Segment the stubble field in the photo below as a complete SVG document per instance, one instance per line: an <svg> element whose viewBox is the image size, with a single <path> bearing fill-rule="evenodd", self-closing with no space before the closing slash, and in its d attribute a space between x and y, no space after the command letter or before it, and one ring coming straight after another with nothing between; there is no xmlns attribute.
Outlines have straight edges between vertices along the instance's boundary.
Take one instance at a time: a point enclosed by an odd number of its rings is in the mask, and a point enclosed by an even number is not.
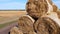
<svg viewBox="0 0 60 34"><path fill-rule="evenodd" d="M26 11L18 11L12 10L14 11L10 10L6 10L8 11L0 11L0 28L4 27L17 21L21 15L26 15L27 14Z"/></svg>

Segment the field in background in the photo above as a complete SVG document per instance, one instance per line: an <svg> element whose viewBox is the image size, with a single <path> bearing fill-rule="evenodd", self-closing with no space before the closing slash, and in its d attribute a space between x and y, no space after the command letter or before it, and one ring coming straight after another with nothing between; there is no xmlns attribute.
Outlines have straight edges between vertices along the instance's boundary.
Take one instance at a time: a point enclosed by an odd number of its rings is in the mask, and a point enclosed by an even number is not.
<svg viewBox="0 0 60 34"><path fill-rule="evenodd" d="M0 24L5 23L5 22L13 20L19 18L19 16L27 14L26 11L22 11L16 10L4 10L6 11L3 10L1 11L0 12Z"/></svg>
<svg viewBox="0 0 60 34"><path fill-rule="evenodd" d="M18 11L8 10L10 11L6 10L8 11L0 11L0 16L6 17L7 15L7 17L18 16L22 15L27 14L26 11L20 11L16 10Z"/></svg>
<svg viewBox="0 0 60 34"><path fill-rule="evenodd" d="M19 18L19 16L27 14L26 11L22 11L14 10L8 10L4 11L5 10L1 11L0 12L0 28L2 28L8 25L16 22Z"/></svg>

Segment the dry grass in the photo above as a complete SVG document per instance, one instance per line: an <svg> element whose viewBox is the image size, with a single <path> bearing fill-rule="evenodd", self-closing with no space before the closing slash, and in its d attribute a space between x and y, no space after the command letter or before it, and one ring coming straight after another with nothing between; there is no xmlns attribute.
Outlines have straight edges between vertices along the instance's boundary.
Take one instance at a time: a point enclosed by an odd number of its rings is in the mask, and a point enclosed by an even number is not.
<svg viewBox="0 0 60 34"><path fill-rule="evenodd" d="M19 18L20 15L24 15L27 14L26 11L0 11L0 25L1 23L5 23L5 22L13 20Z"/></svg>
<svg viewBox="0 0 60 34"><path fill-rule="evenodd" d="M18 16L22 15L27 14L26 11L0 11L0 16L7 17L5 16L9 17L14 16Z"/></svg>
<svg viewBox="0 0 60 34"><path fill-rule="evenodd" d="M26 11L14 11L10 10L12 11L8 10L10 11L0 11L0 28L2 28L10 24L15 23L15 19L17 22L17 19L20 15L24 15L27 14ZM16 17L17 15L18 17Z"/></svg>

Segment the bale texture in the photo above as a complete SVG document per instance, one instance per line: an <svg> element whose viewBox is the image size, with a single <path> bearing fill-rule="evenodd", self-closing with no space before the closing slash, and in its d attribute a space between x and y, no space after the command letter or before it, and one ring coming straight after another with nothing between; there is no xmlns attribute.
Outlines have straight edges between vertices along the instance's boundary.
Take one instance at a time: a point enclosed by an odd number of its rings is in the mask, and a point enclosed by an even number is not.
<svg viewBox="0 0 60 34"><path fill-rule="evenodd" d="M34 31L33 26L34 22L34 18L33 20L29 15L23 15L25 16L21 16L19 19L18 26L20 31L21 29L23 33L28 34L30 31L31 33L32 34Z"/></svg>
<svg viewBox="0 0 60 34"><path fill-rule="evenodd" d="M34 28L36 33L39 34L49 34L48 29L46 26L46 23L44 23L43 19L39 18L41 19L38 19L34 24Z"/></svg>
<svg viewBox="0 0 60 34"><path fill-rule="evenodd" d="M43 18L38 19L34 25L35 31L36 29L37 34L58 34L60 30L59 31L59 26L56 22L51 19L47 17L43 17Z"/></svg>
<svg viewBox="0 0 60 34"><path fill-rule="evenodd" d="M26 10L28 14L29 15L34 18L38 18L42 16L43 14L47 13L48 9L48 5L46 1L47 0L29 0L26 5Z"/></svg>
<svg viewBox="0 0 60 34"><path fill-rule="evenodd" d="M28 14L29 15L34 18L38 18L45 14L52 12L57 12L58 8L52 1L53 0L28 0L27 4L26 5L26 10Z"/></svg>
<svg viewBox="0 0 60 34"><path fill-rule="evenodd" d="M23 32L21 30L20 31L18 27L14 27L10 30L10 34L23 34Z"/></svg>

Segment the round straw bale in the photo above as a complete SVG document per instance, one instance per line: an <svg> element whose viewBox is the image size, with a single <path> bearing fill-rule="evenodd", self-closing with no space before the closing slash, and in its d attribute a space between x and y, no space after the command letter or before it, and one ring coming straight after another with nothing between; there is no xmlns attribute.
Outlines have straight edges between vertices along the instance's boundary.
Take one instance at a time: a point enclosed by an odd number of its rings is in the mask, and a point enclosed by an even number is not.
<svg viewBox="0 0 60 34"><path fill-rule="evenodd" d="M18 26L20 30L21 30L25 33L29 33L27 32L32 31L35 29L33 29L33 25L35 21L35 20L28 15L24 15L20 17L18 22Z"/></svg>

